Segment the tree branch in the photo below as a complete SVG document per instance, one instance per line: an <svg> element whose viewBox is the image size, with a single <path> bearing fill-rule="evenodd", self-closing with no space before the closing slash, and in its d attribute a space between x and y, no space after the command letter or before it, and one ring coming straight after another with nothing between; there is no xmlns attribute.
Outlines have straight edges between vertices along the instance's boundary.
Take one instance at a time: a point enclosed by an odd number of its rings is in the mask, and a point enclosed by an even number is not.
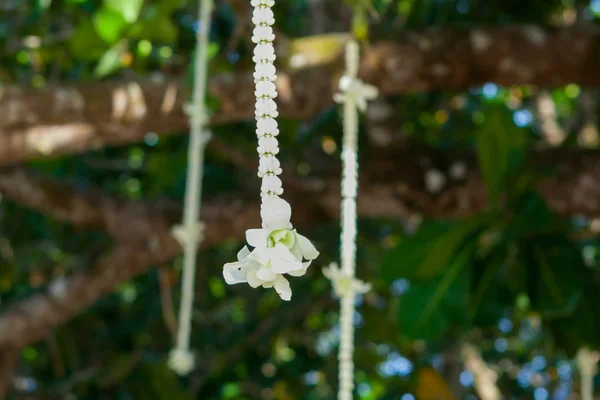
<svg viewBox="0 0 600 400"><path fill-rule="evenodd" d="M561 86L571 83L587 86L600 86L600 31L589 28L549 31L533 26L461 29L451 28L431 28L422 31L401 33L395 41L381 41L366 49L361 66L361 78L376 85L382 94L389 95L408 92L440 90L460 90L490 82L508 86L526 84L541 86ZM168 134L180 133L188 129L187 119L182 106L189 96L183 80L165 82L99 82L39 90L4 88L0 95L0 165L14 165L25 160L77 153L109 146L124 145L141 141L147 133ZM301 119L308 118L330 107L342 66L341 58L335 55L332 60L311 62L311 52L318 53L317 46L295 44L296 39L279 50L279 107L281 116ZM209 92L220 105L211 123L225 123L252 119L254 106L253 79L250 70L215 75L209 79Z"/></svg>

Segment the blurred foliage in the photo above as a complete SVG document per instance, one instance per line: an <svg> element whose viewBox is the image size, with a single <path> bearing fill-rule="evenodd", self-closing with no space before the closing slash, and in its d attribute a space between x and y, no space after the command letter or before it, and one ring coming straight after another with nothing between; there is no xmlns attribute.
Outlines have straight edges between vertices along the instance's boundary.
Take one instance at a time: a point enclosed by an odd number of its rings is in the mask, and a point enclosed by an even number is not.
<svg viewBox="0 0 600 400"><path fill-rule="evenodd" d="M476 215L460 219L400 221L394 219L360 220L358 274L375 286L373 291L360 298L357 316L357 391L360 399L438 399L473 398L473 376L463 370L455 345L465 340L478 344L487 360L499 367L501 389L517 398L564 399L572 389L574 373L569 358L580 345L600 346L600 297L598 262L598 220L555 215L534 191L537 182L554 171L531 168L530 151L545 145L534 107L539 90L529 86L502 88L490 83L466 92L415 94L388 99L400 121L399 132L411 141L434 149L476 153L490 198L489 208ZM192 342L199 358L199 368L189 378L179 379L166 367L165 359L174 339L165 324L163 295L171 292L177 305L180 259L171 268L155 271L126 284L60 329L52 338L22 350L23 365L16 383L18 392L51 399L307 399L333 399L336 385L337 304L318 268L336 259L338 224L334 221L304 232L316 242L323 256L305 278L295 280L293 302L282 304L275 293L225 285L220 277L222 264L232 259L240 244L230 241L202 253ZM62 83L161 75L169 77L188 73L193 56L196 3L184 0L12 0L0 4L0 83L39 87ZM502 1L498 0L346 0L346 8L335 1L292 0L278 4L276 9L280 38L310 36L313 7L326 16L327 32L351 32L364 41L393 37L399 30L445 25L534 23L552 27L581 13L592 24L600 17L600 2L573 0ZM87 266L112 243L101 231L79 231L9 201L0 201L0 307L6 307L38 291L51 280ZM160 136L149 132L143 143L121 148L109 148L56 160L30 162L31 168L76 184L81 190L94 186L129 199L184 198L187 136ZM337 160L341 143L340 115L333 109L309 121L283 120L281 132L283 161L301 175L315 174ZM247 40L234 37L235 27L246 18L247 3L221 0L217 5L211 30L211 74L245 68L250 62ZM205 167L205 191L208 198L256 184L255 173L237 167L224 156L210 153ZM253 123L237 123L214 128L215 136L250 157L254 157ZM578 118L580 87L571 85L550 91L559 124ZM342 35L334 35L328 45L319 47L318 63L340 49ZM564 148L578 147L577 132L570 130ZM314 37L294 43L301 48L315 46ZM451 365L459 366L460 377L447 373ZM173 287L161 287L161 273ZM303 156L316 153L318 157L306 161Z"/></svg>

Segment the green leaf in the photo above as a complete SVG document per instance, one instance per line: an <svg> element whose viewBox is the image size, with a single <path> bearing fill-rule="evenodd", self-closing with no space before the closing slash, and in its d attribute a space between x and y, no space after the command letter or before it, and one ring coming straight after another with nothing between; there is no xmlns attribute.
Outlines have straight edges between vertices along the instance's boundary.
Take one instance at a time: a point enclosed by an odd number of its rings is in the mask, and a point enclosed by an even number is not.
<svg viewBox="0 0 600 400"><path fill-rule="evenodd" d="M550 325L554 334L557 338L557 342L572 355L582 346L588 346L596 348L600 347L600 319L600 291L590 270L586 270L583 275L584 281L582 288L582 301L577 305L573 314L565 318L560 318L550 321Z"/></svg>
<svg viewBox="0 0 600 400"><path fill-rule="evenodd" d="M118 13L123 17L123 19L129 23L133 23L138 17L142 8L144 0L104 0L104 6L108 9Z"/></svg>
<svg viewBox="0 0 600 400"><path fill-rule="evenodd" d="M415 235L402 239L398 245L387 253L382 264L382 275L389 282L399 278L404 278L412 280L425 280L439 275L449 265L460 249L470 238L478 233L491 222L491 214L480 214L451 224L438 222L430 222L424 223Z"/></svg>
<svg viewBox="0 0 600 400"><path fill-rule="evenodd" d="M94 75L99 78L101 78L113 73L123 67L122 57L123 53L127 50L127 40L122 40L113 46L104 53L96 67L94 71Z"/></svg>
<svg viewBox="0 0 600 400"><path fill-rule="evenodd" d="M417 278L417 271L423 261L426 257L432 243L448 233L452 229L452 224L439 221L425 221L414 235L403 237L395 248L388 251L383 260L381 268L383 278L390 283L399 278L404 278L412 280Z"/></svg>
<svg viewBox="0 0 600 400"><path fill-rule="evenodd" d="M121 32L124 27L127 26L127 22L120 13L107 8L103 8L94 14L92 21L97 34L105 41L111 44L117 41L120 37Z"/></svg>
<svg viewBox="0 0 600 400"><path fill-rule="evenodd" d="M107 45L105 41L99 36L91 20L84 20L75 30L68 43L69 49L74 57L86 61L95 61L106 51Z"/></svg>
<svg viewBox="0 0 600 400"><path fill-rule="evenodd" d="M541 234L548 234L554 231L568 229L568 225L571 221L566 221L556 216L548 206L544 198L542 198L538 193L531 192L521 195L519 202L514 208L515 214L506 232L506 236L510 239L514 239L518 240L526 236L533 236Z"/></svg>
<svg viewBox="0 0 600 400"><path fill-rule="evenodd" d="M465 310L468 304L470 273L469 264L476 246L469 246L461 251L442 276L428 281L420 282L411 282L410 286L406 293L401 296L398 311L398 317L401 333L411 339L431 339L439 337L450 326L464 323L466 319Z"/></svg>
<svg viewBox="0 0 600 400"><path fill-rule="evenodd" d="M467 312L468 318L479 325L486 326L494 325L502 316L504 312L512 303L512 298L506 295L505 286L502 281L502 274L510 265L506 246L500 246L482 260L478 261L474 268L474 272L472 277L473 283L473 290L470 296Z"/></svg>
<svg viewBox="0 0 600 400"><path fill-rule="evenodd" d="M129 37L138 39L167 44L173 44L177 39L179 30L172 20L170 12L163 12L160 7L156 6L150 6L144 16L134 23L128 31Z"/></svg>
<svg viewBox="0 0 600 400"><path fill-rule="evenodd" d="M531 251L536 264L536 274L535 278L536 283L535 292L532 297L535 299L534 306L545 318L563 317L572 314L581 300L584 283L585 266L578 248L563 238L552 238L544 237L531 245Z"/></svg>
<svg viewBox="0 0 600 400"><path fill-rule="evenodd" d="M501 193L505 190L506 178L524 163L527 137L523 129L516 127L512 122L509 115L503 105L495 105L487 110L485 122L482 126L477 138L477 152L481 171L487 186L488 193L493 204L497 205Z"/></svg>

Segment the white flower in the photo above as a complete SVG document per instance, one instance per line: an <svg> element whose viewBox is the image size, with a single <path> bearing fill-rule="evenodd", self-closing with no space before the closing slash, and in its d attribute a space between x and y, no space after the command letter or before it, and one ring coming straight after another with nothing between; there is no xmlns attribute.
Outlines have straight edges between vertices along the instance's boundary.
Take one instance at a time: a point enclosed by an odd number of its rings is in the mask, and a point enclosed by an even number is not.
<svg viewBox="0 0 600 400"><path fill-rule="evenodd" d="M279 133L278 125L276 120L270 117L262 117L257 122L257 133L260 137L265 134L270 134L273 136L277 136Z"/></svg>
<svg viewBox="0 0 600 400"><path fill-rule="evenodd" d="M351 293L358 293L362 294L367 292L371 289L371 285L345 273L342 269L340 269L336 263L331 263L329 267L323 269L323 274L332 282L336 295L341 298Z"/></svg>
<svg viewBox="0 0 600 400"><path fill-rule="evenodd" d="M291 300L291 290L288 280L282 275L301 276L305 274L312 260L320 254L307 238L297 233L290 222L291 214L291 207L286 201L278 197L267 196L264 201L260 211L264 226L260 229L251 229L246 232L247 243L255 249L251 253L246 246L238 254L238 262L225 264L223 274L227 284L247 283L252 287L274 288L283 300Z"/></svg>
<svg viewBox="0 0 600 400"><path fill-rule="evenodd" d="M260 7L252 5L256 7L253 11L253 15L252 22L256 25L265 25L270 26L275 23L274 14L272 10L268 7Z"/></svg>
<svg viewBox="0 0 600 400"><path fill-rule="evenodd" d="M257 98L264 97L274 98L277 97L277 92L275 83L267 80L261 80L256 84L256 88L255 95Z"/></svg>
<svg viewBox="0 0 600 400"><path fill-rule="evenodd" d="M254 288L260 287L269 288L273 287L282 299L287 301L291 300L291 288L286 278L280 273L273 271L272 265L277 266L277 271L289 271L288 274L292 276L300 276L305 273L310 263L303 263L299 266L297 265L298 261L289 257L289 251L285 251L279 247L268 253L255 250L251 253L246 246L238 254L238 261L225 264L223 272L226 283L231 285L241 283L247 283Z"/></svg>
<svg viewBox="0 0 600 400"><path fill-rule="evenodd" d="M254 55L253 60L256 64L262 61L267 61L271 62L275 61L276 57L274 47L270 42L261 42L256 45L254 49Z"/></svg>
<svg viewBox="0 0 600 400"><path fill-rule="evenodd" d="M259 145L257 149L258 153L262 155L266 153L273 154L277 154L279 151L277 138L270 136L263 136L259 138L258 145Z"/></svg>
<svg viewBox="0 0 600 400"><path fill-rule="evenodd" d="M262 116L267 116L275 119L278 115L277 106L274 100L270 98L258 98L255 105L255 114L257 118L264 117Z"/></svg>
<svg viewBox="0 0 600 400"><path fill-rule="evenodd" d="M257 63L255 67L254 77L256 82L257 81L265 79L271 81L276 81L276 70L275 66L271 63L266 63Z"/></svg>
<svg viewBox="0 0 600 400"><path fill-rule="evenodd" d="M311 242L305 237L297 233L290 222L291 216L291 206L284 200L278 197L272 197L265 200L261 207L261 215L263 223L263 229L248 230L246 235L248 242L251 246L259 247L264 245L273 246L277 243L282 243L300 260L304 259L309 260L317 259L319 253Z"/></svg>
<svg viewBox="0 0 600 400"><path fill-rule="evenodd" d="M257 44L264 41L269 42L273 42L275 38L274 32L271 26L265 25L260 25L256 24L256 26L253 31L252 41ZM273 11L269 10L271 13Z"/></svg>
<svg viewBox="0 0 600 400"><path fill-rule="evenodd" d="M367 101L375 99L378 94L378 89L374 86L366 84L357 78L353 78L347 75L343 75L340 79L339 84L339 88L342 93L334 94L334 100L339 103L345 102L347 98L352 99L356 104L357 108L361 111L366 111L367 105Z"/></svg>
<svg viewBox="0 0 600 400"><path fill-rule="evenodd" d="M280 175L282 172L281 165L278 159L272 155L268 154L261 156L259 163L258 177L263 177L268 174Z"/></svg>
<svg viewBox="0 0 600 400"><path fill-rule="evenodd" d="M262 195L279 195L283 194L282 181L278 176L274 175L265 175L262 180L261 191ZM256 246L249 241L247 242L252 246ZM248 239L248 233L248 232L253 230L248 230L246 235Z"/></svg>

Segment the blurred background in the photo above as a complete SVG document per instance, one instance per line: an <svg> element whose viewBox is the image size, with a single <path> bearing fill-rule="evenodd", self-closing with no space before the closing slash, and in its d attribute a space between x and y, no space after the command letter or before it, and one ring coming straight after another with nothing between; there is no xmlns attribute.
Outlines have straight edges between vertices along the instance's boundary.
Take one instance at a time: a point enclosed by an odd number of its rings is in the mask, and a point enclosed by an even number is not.
<svg viewBox="0 0 600 400"><path fill-rule="evenodd" d="M580 348L600 346L600 271L598 264L600 221L600 166L597 88L600 84L600 0L281 0L275 5L284 196L293 206L292 221L322 252L305 277L292 280L293 300L284 304L274 291L224 285L222 269L242 245L245 230L260 225L251 51L251 9L248 0L217 0L211 27L209 93L213 138L207 149L202 216L207 228L198 263L192 342L199 365L188 378L178 378L165 364L173 343L180 294L181 250L169 232L180 220L186 171L188 121L183 109L190 98L198 1L178 0L0 0L0 399L130 400L253 399L301 400L334 399L337 385L338 303L320 269L338 258L341 112L331 99L343 70L343 45L353 34L364 43L360 77L379 88L381 95L361 118L358 260L358 277L372 283L374 289L358 299L356 318L357 398L373 400L536 399L578 399L581 376L574 356Z"/></svg>

